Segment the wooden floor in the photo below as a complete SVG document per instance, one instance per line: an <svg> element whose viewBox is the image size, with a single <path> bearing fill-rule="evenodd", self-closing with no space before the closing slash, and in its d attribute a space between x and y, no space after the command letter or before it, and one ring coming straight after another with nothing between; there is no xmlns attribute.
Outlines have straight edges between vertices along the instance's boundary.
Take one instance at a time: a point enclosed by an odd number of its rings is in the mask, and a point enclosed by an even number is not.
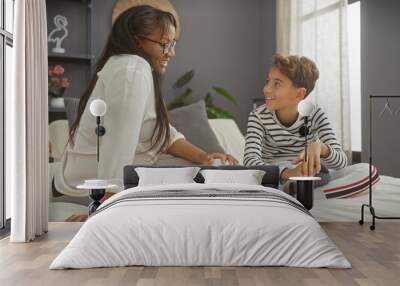
<svg viewBox="0 0 400 286"><path fill-rule="evenodd" d="M388 286L400 284L400 223L384 221L378 221L377 228L374 232L369 230L368 224L361 226L356 223L326 223L322 225L332 239L344 253L352 264L353 268L348 270L332 269L311 269L280 267L137 267L107 268L83 270L48 270L49 264L74 235L83 223L50 223L50 231L46 236L28 244L10 244L7 238L0 241L0 286L35 285L69 286L82 285L165 285L169 286L188 285L253 285L257 286L266 285L380 285Z"/></svg>

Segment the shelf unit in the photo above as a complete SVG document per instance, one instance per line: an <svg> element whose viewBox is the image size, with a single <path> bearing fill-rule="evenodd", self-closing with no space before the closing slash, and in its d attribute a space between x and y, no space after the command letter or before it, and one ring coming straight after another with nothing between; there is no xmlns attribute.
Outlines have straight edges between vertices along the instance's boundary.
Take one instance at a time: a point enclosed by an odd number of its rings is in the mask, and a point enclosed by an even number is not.
<svg viewBox="0 0 400 286"><path fill-rule="evenodd" d="M48 56L49 62L64 62L77 63L81 63L92 64L92 61L94 57L93 55L81 54L61 54L49 53Z"/></svg>
<svg viewBox="0 0 400 286"><path fill-rule="evenodd" d="M80 97L84 91L89 81L94 70L95 60L93 53L94 48L93 33L93 24L94 20L92 8L92 0L46 0L47 13L48 31L52 31L54 28L53 17L58 14L64 15L68 20L68 35L64 40L62 44L67 53L54 53L52 49L56 43L48 43L48 57L49 67L58 64L64 67L65 71L65 77L69 79L71 84L65 92L64 97ZM55 120L62 119L66 119L65 108L62 108L50 106L50 99L49 102L49 123Z"/></svg>

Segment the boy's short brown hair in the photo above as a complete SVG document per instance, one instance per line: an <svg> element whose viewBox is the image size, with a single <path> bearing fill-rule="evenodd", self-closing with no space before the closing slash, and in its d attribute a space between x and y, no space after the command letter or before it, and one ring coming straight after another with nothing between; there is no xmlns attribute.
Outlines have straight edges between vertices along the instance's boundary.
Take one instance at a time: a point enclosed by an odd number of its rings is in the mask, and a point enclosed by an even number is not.
<svg viewBox="0 0 400 286"><path fill-rule="evenodd" d="M284 56L280 54L274 54L272 62L272 67L276 68L285 75L292 81L294 86L307 89L306 90L305 98L311 93L315 86L315 84L319 77L319 71L317 67L313 61L308 58L303 56L301 57L294 55Z"/></svg>

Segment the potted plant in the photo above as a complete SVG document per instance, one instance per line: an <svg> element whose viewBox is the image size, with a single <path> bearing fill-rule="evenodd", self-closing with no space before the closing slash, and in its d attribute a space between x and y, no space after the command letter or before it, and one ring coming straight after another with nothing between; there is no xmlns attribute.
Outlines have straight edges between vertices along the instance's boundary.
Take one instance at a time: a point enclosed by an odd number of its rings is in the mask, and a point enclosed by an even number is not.
<svg viewBox="0 0 400 286"><path fill-rule="evenodd" d="M207 92L204 98L208 118L212 119L219 118L233 118L233 115L229 112L215 105L214 100L214 96L221 96L236 105L236 100L228 91L221 87L213 86L211 92ZM194 94L193 93L192 88L187 87L177 95L172 101L168 103L167 107L169 110L186 105L187 104L186 99ZM194 68L186 73L182 76L174 83L173 88L177 90L181 90L183 88L193 79L194 75Z"/></svg>
<svg viewBox="0 0 400 286"><path fill-rule="evenodd" d="M58 108L64 108L64 98L62 97L66 89L70 86L70 82L68 78L64 77L64 72L65 72L64 68L60 65L53 66L49 66L48 71L48 91L50 102L50 106Z"/></svg>

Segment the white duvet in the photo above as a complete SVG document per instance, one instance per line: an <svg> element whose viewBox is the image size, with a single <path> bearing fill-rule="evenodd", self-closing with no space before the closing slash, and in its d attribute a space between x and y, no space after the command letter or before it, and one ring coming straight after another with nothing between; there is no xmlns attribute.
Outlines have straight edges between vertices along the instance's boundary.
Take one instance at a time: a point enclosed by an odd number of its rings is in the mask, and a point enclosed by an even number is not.
<svg viewBox="0 0 400 286"><path fill-rule="evenodd" d="M350 264L312 216L305 210L301 208L295 199L275 189L251 185L213 184L181 184L175 185L136 187L121 192L107 200L93 216L89 218L72 240L51 264L50 269L108 267L135 265L156 266L279 266L349 268ZM157 192L162 193L177 190L174 197L143 197ZM204 195L199 197L181 194L177 191L197 192L201 194L218 194L213 196ZM259 191L260 197L253 197L251 191ZM220 197L219 192L225 192L229 195ZM240 193L240 197L236 196L228 193ZM128 199L138 195L142 197Z"/></svg>

